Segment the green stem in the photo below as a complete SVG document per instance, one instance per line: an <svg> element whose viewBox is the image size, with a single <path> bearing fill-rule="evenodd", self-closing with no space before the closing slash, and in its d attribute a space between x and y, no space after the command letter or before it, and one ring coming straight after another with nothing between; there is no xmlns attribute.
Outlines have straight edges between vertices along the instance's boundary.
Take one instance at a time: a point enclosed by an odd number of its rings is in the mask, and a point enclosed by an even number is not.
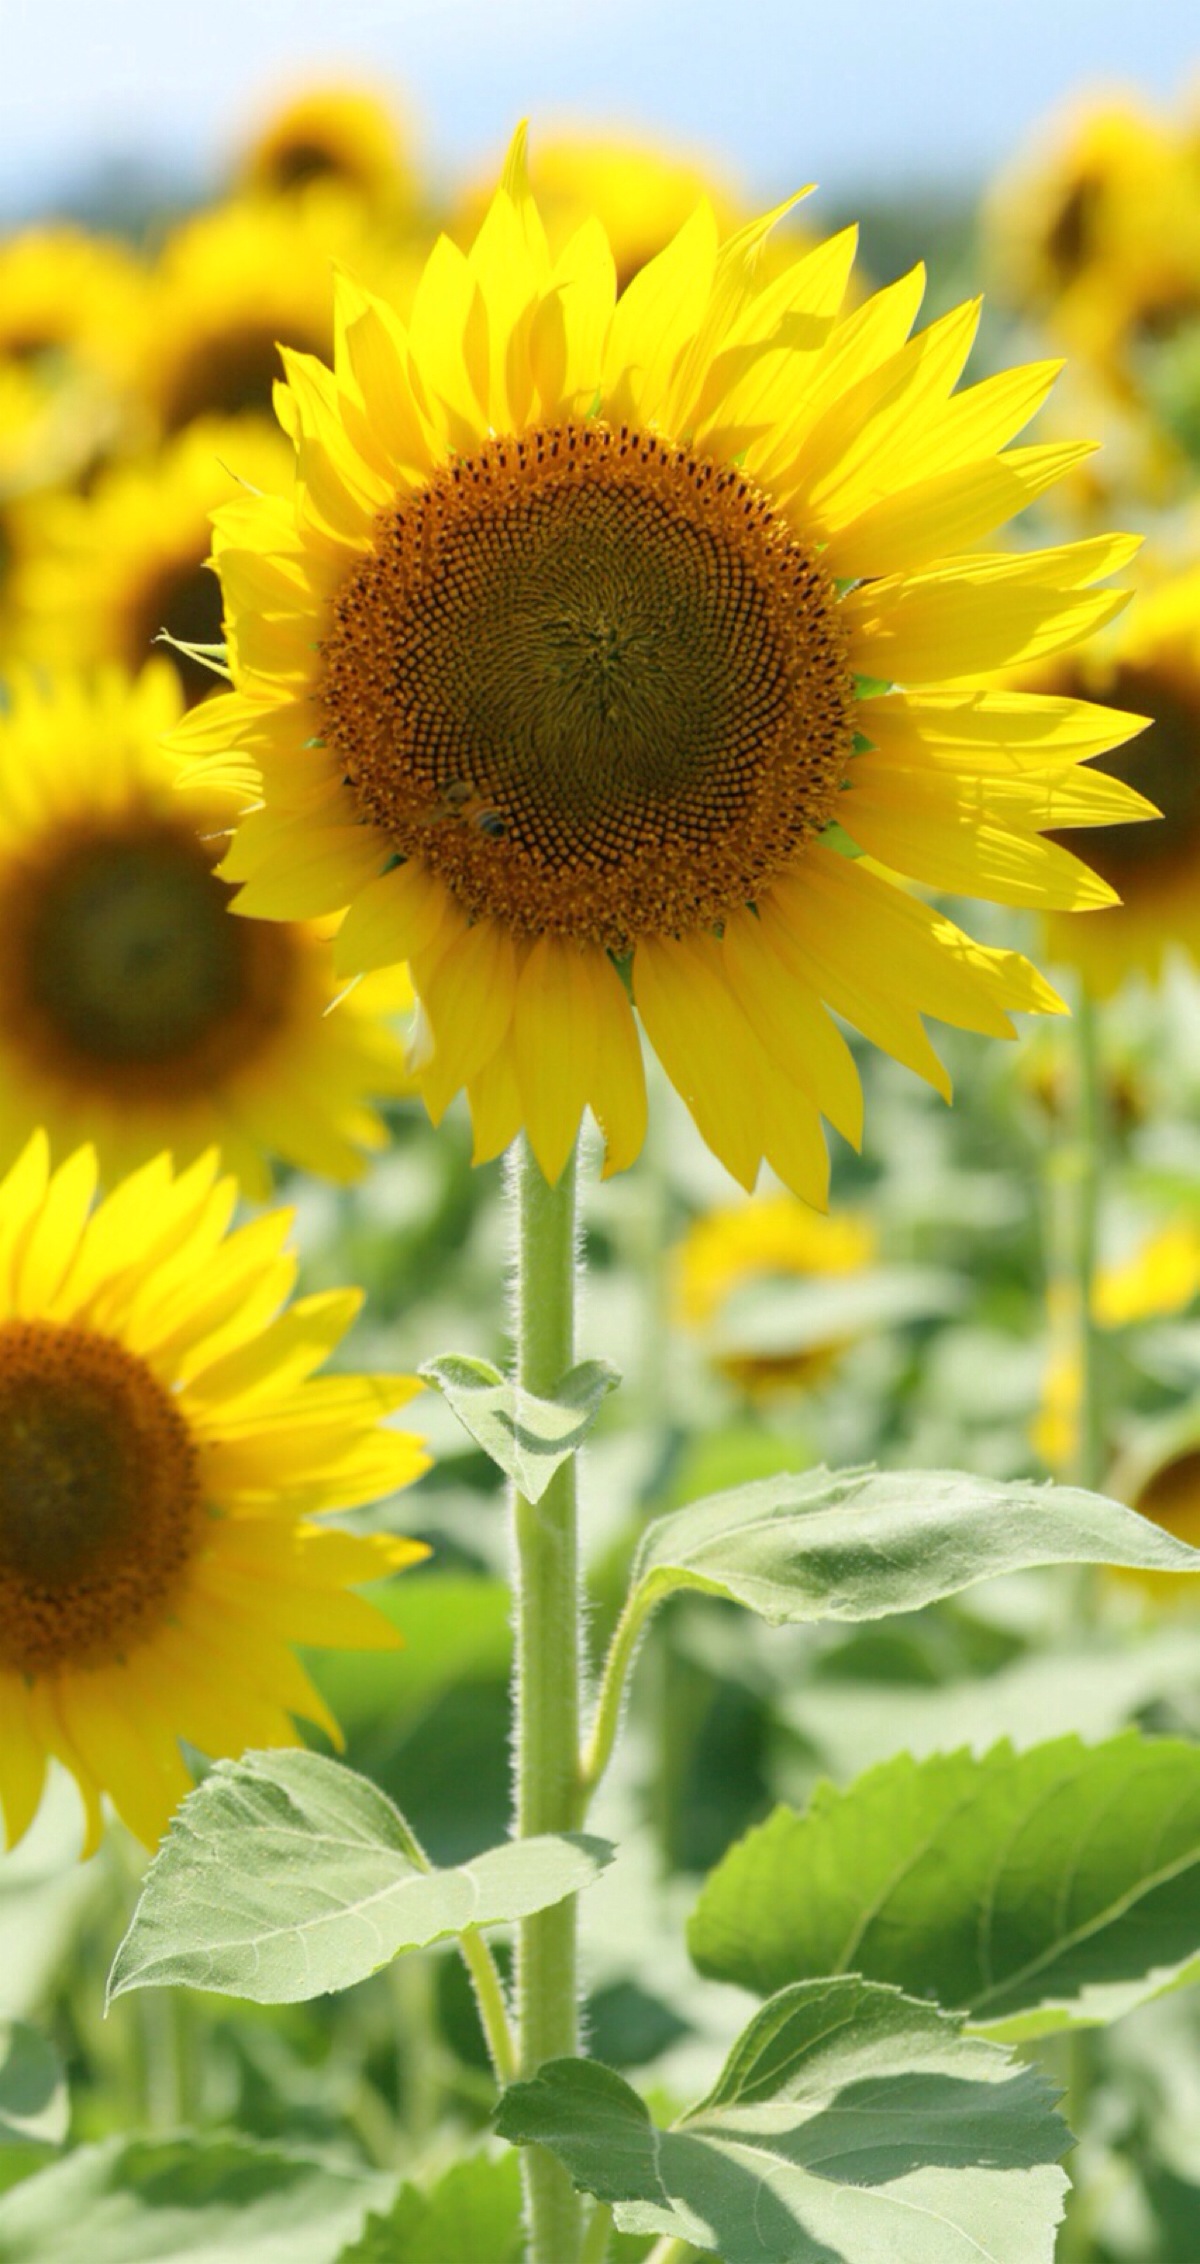
<svg viewBox="0 0 1200 2264"><path fill-rule="evenodd" d="M683 2239L673 2236L664 2236L646 2256L644 2264L688 2264L694 2253L690 2244Z"/></svg>
<svg viewBox="0 0 1200 2264"><path fill-rule="evenodd" d="M1092 2080L1095 2040L1093 2031L1081 2029L1069 2033L1065 2039L1066 2061L1066 2086L1061 2109L1078 2145L1085 2137ZM1056 2249L1057 2264L1087 2264L1093 2254L1094 2194L1072 2179Z"/></svg>
<svg viewBox="0 0 1200 2264"><path fill-rule="evenodd" d="M467 1927L457 1937L458 1947L472 1984L492 2067L498 2083L503 2086L515 2079L516 2059L503 1985L491 1949L475 1927ZM404 1823L404 1835L410 1860L423 1871L429 1872L434 1868L425 1849L410 1825Z"/></svg>
<svg viewBox="0 0 1200 2264"><path fill-rule="evenodd" d="M1081 984L1076 1002L1074 1019L1077 1043L1078 1113L1078 1151L1074 1244L1080 1382L1078 1481L1084 1487L1097 1490L1103 1482L1107 1462L1103 1397L1102 1346L1094 1312L1104 1134L1104 1106L1097 1012L1094 1001Z"/></svg>
<svg viewBox="0 0 1200 2264"><path fill-rule="evenodd" d="M575 1821L581 1825L610 1760L619 1730L626 1688L646 1623L660 1597L642 1586L627 1598L611 1640L588 1739L581 1757Z"/></svg>
<svg viewBox="0 0 1200 2264"><path fill-rule="evenodd" d="M516 1831L520 1837L571 1830L576 1818L581 1670L581 1631L574 1458L559 1467L537 1504L514 1492ZM551 1397L574 1361L575 1247L575 1156L550 1188L524 1139L513 1155L512 1176L517 1209L516 1362L518 1384L532 1393ZM529 2079L547 2059L579 2053L575 1899L570 1899L521 1923L517 1961L517 2048L519 2073ZM547 2151L533 2145L523 2154L529 2264L579 2264L582 2206L565 2170Z"/></svg>
<svg viewBox="0 0 1200 2264"><path fill-rule="evenodd" d="M612 2226L612 2211L608 2206L597 2203L589 2220L582 2247L580 2264L605 2264L608 2256Z"/></svg>
<svg viewBox="0 0 1200 2264"><path fill-rule="evenodd" d="M490 1949L474 1927L465 1929L458 1938L460 1951L471 1980L494 2074L502 2087L513 2081L517 2073L517 2060L501 1978Z"/></svg>

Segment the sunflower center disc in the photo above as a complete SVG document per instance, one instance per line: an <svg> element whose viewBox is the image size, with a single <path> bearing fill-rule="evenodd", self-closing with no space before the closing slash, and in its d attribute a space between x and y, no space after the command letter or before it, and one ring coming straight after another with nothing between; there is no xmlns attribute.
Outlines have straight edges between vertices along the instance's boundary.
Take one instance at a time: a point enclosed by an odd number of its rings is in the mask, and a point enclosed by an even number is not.
<svg viewBox="0 0 1200 2264"><path fill-rule="evenodd" d="M1149 820L1057 832L1049 837L1073 850L1121 892L1144 872L1148 883L1153 872L1194 851L1200 842L1200 716L1195 703L1160 672L1133 666L1122 666L1104 692L1106 703L1151 717L1150 727L1126 744L1093 759L1091 767L1134 787L1162 812L1161 821ZM1073 679L1062 687L1071 696L1088 697L1085 687Z"/></svg>
<svg viewBox="0 0 1200 2264"><path fill-rule="evenodd" d="M708 927L759 890L831 816L852 746L853 689L832 582L745 477L648 436L587 423L489 442L378 519L374 547L342 591L321 657L325 730L362 811L396 846L438 872L471 917L496 916L521 933L560 932L623 950L641 935Z"/></svg>
<svg viewBox="0 0 1200 2264"><path fill-rule="evenodd" d="M164 420L168 430L177 432L203 415L237 416L251 411L270 415L274 387L284 374L277 342L279 325L266 320L260 324L247 323L223 333L198 338L175 374L164 407ZM324 348L324 339L296 340L292 341Z"/></svg>
<svg viewBox="0 0 1200 2264"><path fill-rule="evenodd" d="M101 1334L37 1321L0 1323L0 1662L19 1673L36 1674L110 1661L163 1622L198 1542L202 1516L198 1458L185 1422L171 1397L140 1359Z"/></svg>
<svg viewBox="0 0 1200 2264"><path fill-rule="evenodd" d="M227 909L230 890L214 874L204 844L169 821L59 838L41 864L24 869L7 905L11 994L0 1006L56 1064L130 1092L151 1088L174 1093L203 1090L258 1044L284 1010L291 954L286 928L235 919Z"/></svg>

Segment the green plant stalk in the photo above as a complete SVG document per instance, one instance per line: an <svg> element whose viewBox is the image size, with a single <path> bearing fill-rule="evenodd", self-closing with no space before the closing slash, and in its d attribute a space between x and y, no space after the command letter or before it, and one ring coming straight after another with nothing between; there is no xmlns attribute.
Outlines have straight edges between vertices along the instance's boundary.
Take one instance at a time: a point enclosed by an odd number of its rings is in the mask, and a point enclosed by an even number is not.
<svg viewBox="0 0 1200 2264"><path fill-rule="evenodd" d="M610 1761L618 1735L627 1687L647 1623L662 1596L645 1584L628 1596L610 1642L588 1738L580 1759L576 1822L581 1826Z"/></svg>
<svg viewBox="0 0 1200 2264"><path fill-rule="evenodd" d="M605 2264L608 2257L613 2223L611 2210L606 2204L596 2203L588 2223L581 2252L581 2264Z"/></svg>
<svg viewBox="0 0 1200 2264"><path fill-rule="evenodd" d="M493 2071L499 2085L505 2086L516 2078L517 2065L502 1982L495 1961L487 1944L477 1930L472 1927L463 1930L458 1939L458 1946L472 1984Z"/></svg>
<svg viewBox="0 0 1200 2264"><path fill-rule="evenodd" d="M515 1822L520 1837L573 1829L577 1804L581 1663L581 1626L574 1458L560 1466L536 1505L514 1491L512 1516L515 1599ZM555 1187L549 1186L524 1138L512 1153L511 1178L517 1213L516 1320L516 1381L533 1394L551 1397L574 1361L576 1257L575 1159L573 1154ZM528 2079L545 2060L579 2053L576 1910L573 1897L524 1921L519 1929L516 1990L518 2071ZM529 2264L579 2264L583 2209L566 2171L546 2150L532 2145L523 2152Z"/></svg>
<svg viewBox="0 0 1200 2264"><path fill-rule="evenodd" d="M1102 1337L1094 1316L1106 1127L1100 1032L1097 1005L1081 979L1075 997L1077 1166L1073 1226L1074 1288L1080 1391L1076 1476L1079 1484L1092 1491L1102 1489L1107 1469ZM1090 2038L1081 2030L1067 2039L1069 2120L1078 2140L1086 2128L1092 2068ZM1091 2252L1087 2197L1072 2185L1057 2246L1064 2264L1082 2263ZM1098 1602L1095 1567L1084 1567L1078 1589L1077 1608L1084 1625L1094 1621Z"/></svg>
<svg viewBox="0 0 1200 2264"><path fill-rule="evenodd" d="M472 1985L493 2072L498 2083L503 2086L515 2079L516 2059L503 1983L491 1949L476 1927L468 1926L457 1937L458 1947ZM433 1868L429 1856L411 1826L404 1822L403 1835L410 1860L428 1874Z"/></svg>
<svg viewBox="0 0 1200 2264"><path fill-rule="evenodd" d="M1094 1311L1105 1128L1098 1017L1095 1003L1081 982L1077 994L1074 1017L1077 1061L1077 1125L1078 1157L1074 1227L1075 1295L1077 1312L1080 1395L1077 1477L1081 1486L1098 1491L1103 1483L1107 1461L1103 1395L1103 1346Z"/></svg>
<svg viewBox="0 0 1200 2264"><path fill-rule="evenodd" d="M673 2236L664 2236L647 2255L644 2264L688 2264L694 2253L690 2244L683 2239Z"/></svg>

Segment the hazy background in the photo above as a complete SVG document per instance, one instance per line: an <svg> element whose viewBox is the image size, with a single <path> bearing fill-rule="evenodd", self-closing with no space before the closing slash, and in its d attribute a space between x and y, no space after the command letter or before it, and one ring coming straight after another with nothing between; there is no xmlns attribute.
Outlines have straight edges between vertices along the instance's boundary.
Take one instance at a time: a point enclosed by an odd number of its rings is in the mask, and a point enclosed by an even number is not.
<svg viewBox="0 0 1200 2264"><path fill-rule="evenodd" d="M517 115L641 124L721 156L749 189L767 191L804 175L833 191L972 189L997 166L1044 111L1075 88L1120 79L1167 97L1196 73L1200 38L1195 0L903 0L693 0L687 5L638 0L328 0L0 0L0 208L10 216L140 179L191 194L214 179L231 135L278 88L323 72L372 77L407 96L428 162L446 172L499 152Z"/></svg>

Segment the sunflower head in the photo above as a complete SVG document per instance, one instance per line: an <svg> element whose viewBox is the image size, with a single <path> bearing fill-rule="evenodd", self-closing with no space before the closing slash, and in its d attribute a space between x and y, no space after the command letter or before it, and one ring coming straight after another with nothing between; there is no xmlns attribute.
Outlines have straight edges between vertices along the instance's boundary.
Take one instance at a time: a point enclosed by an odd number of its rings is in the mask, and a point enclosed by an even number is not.
<svg viewBox="0 0 1200 2264"><path fill-rule="evenodd" d="M320 1724L337 1742L338 1728L291 1646L395 1643L392 1624L352 1590L426 1554L417 1542L353 1535L320 1523L321 1514L371 1501L411 1481L426 1464L417 1439L383 1424L419 1387L410 1377L315 1376L358 1308L355 1292L333 1292L288 1304L296 1267L284 1246L289 1214L269 1214L230 1232L236 1189L206 1156L179 1175L161 1155L93 1206L96 1157L83 1147L51 1173L45 1136L35 1135L0 1186L0 1799L10 1844L37 1813L48 1758L63 1762L81 1788L94 1847L105 1794L134 1833L152 1845L190 1782L179 1740L215 1757L298 1740L293 1716Z"/></svg>
<svg viewBox="0 0 1200 2264"><path fill-rule="evenodd" d="M1135 383L1138 350L1200 313L1200 160L1177 126L1125 94L1073 107L995 187L987 219L999 286L1015 304L1049 318L1057 335L1125 393Z"/></svg>
<svg viewBox="0 0 1200 2264"><path fill-rule="evenodd" d="M115 662L140 671L157 639L173 639L164 649L189 705L211 693L222 678L188 647L219 648L223 634L221 588L208 563L213 509L248 488L271 489L290 471L290 451L275 427L262 420L205 418L162 444L102 471L85 495L55 493L28 498L13 518L10 645L20 657L58 669Z"/></svg>
<svg viewBox="0 0 1200 2264"><path fill-rule="evenodd" d="M314 184L331 181L362 195L372 204L390 211L412 205L416 193L407 135L403 134L395 109L371 87L329 83L304 88L279 103L261 121L243 151L238 170L238 189L251 196L292 196Z"/></svg>
<svg viewBox="0 0 1200 2264"><path fill-rule="evenodd" d="M385 1016L409 1001L404 977L376 977L331 1012L336 990L327 936L305 923L246 922L229 917L229 887L213 870L235 813L226 794L200 801L177 792L178 763L161 742L181 711L173 670L157 659L135 681L113 668L89 682L59 677L52 692L18 677L0 735L0 1164L42 1123L64 1146L89 1133L107 1178L167 1146L185 1160L218 1143L256 1193L269 1189L263 1149L342 1180L361 1168L362 1149L381 1145L386 1134L370 1100L408 1089L402 1049Z"/></svg>
<svg viewBox="0 0 1200 2264"><path fill-rule="evenodd" d="M281 376L280 344L318 353L328 352L333 333L332 263L342 260L371 275L385 263L386 237L380 239L360 197L331 180L315 182L303 193L287 199L237 198L187 219L168 238L150 282L150 316L140 329L136 381L149 415L160 431L177 432L202 416L268 415L274 386Z"/></svg>
<svg viewBox="0 0 1200 2264"><path fill-rule="evenodd" d="M845 1211L823 1217L788 1195L717 1208L694 1221L675 1254L675 1305L685 1326L705 1332L716 1364L734 1384L754 1398L811 1386L828 1375L845 1349L845 1338L835 1332L790 1343L783 1332L772 1328L771 1341L754 1343L754 1302L761 1292L799 1282L856 1274L871 1264L877 1253L877 1236L867 1217ZM747 1326L738 1326L742 1306Z"/></svg>
<svg viewBox="0 0 1200 2264"><path fill-rule="evenodd" d="M843 316L854 235L814 247L773 274L763 258L778 212L722 238L707 202L619 295L611 244L594 219L553 252L527 179L520 135L470 254L438 241L408 314L343 278L333 367L290 353L284 415L296 448L292 492L215 514L235 686L178 743L259 796L223 866L245 913L345 912L336 949L346 975L406 957L423 1013L417 1065L434 1116L465 1086L482 1159L526 1127L544 1172L557 1177L588 1105L605 1131L610 1169L638 1153L646 1108L640 1038L644 1033L716 1154L749 1187L763 1158L804 1198L824 1204L827 1166L819 1113L857 1140L862 1108L855 1068L829 1008L946 1090L921 1014L1010 1036L1009 1009L1055 1010L1055 995L1018 955L977 946L893 877L1019 902L1108 902L1112 891L1045 838L1064 779L1109 822L1144 807L1126 787L1078 771L1078 758L1129 734L1128 720L1077 703L979 691L981 673L1069 646L1125 602L1101 584L1137 547L1121 536L1040 552L986 552L981 540L1080 460L1080 448L1007 448L1049 389L1054 367L1015 371L956 394L979 311L967 306L911 337L923 279L911 275Z"/></svg>
<svg viewBox="0 0 1200 2264"><path fill-rule="evenodd" d="M1054 957L1075 965L1095 995L1108 996L1133 972L1157 980L1169 947L1176 944L1200 961L1200 568L1148 583L1127 619L1088 654L1064 656L1030 679L1064 697L1099 696L1146 718L1145 727L1132 741L1095 757L1093 771L1135 789L1160 813L1156 823L1115 824L1085 835L1065 822L1053 837L1096 869L1120 900L1111 909L1068 920L1054 913L1047 920L1048 945Z"/></svg>
<svg viewBox="0 0 1200 2264"><path fill-rule="evenodd" d="M133 252L115 239L91 234L65 224L22 230L0 242L0 363L13 361L54 373L82 365L114 378L127 377L129 342L145 312L146 277Z"/></svg>

